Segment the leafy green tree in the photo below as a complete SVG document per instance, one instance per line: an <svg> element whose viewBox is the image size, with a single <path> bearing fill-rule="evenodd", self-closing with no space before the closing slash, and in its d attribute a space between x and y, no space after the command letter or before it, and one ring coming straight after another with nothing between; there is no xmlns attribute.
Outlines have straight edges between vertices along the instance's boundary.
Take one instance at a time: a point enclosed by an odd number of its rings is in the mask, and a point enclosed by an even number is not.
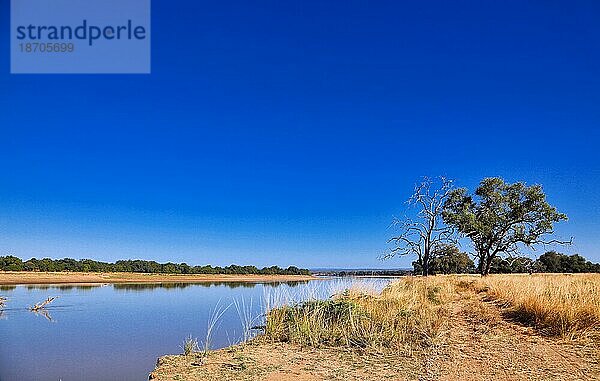
<svg viewBox="0 0 600 381"><path fill-rule="evenodd" d="M445 244L439 248L434 261L435 263L435 269L436 273L449 274L455 274L472 273L475 269L474 263L467 253L461 251L454 245Z"/></svg>
<svg viewBox="0 0 600 381"><path fill-rule="evenodd" d="M572 273L595 272L600 272L600 264L595 264L587 260L579 254L575 254L570 256L554 251L548 251L539 257L537 261L544 272L559 273Z"/></svg>
<svg viewBox="0 0 600 381"><path fill-rule="evenodd" d="M566 272L578 273L587 272L588 268L588 263L585 258L577 254L576 254L569 256L567 261L568 265L566 266L567 270Z"/></svg>
<svg viewBox="0 0 600 381"><path fill-rule="evenodd" d="M430 274L458 274L473 273L475 270L475 265L467 253L460 251L456 245L448 244L444 244L439 247L431 263ZM422 273L422 270L418 261L414 261L413 264L414 273Z"/></svg>
<svg viewBox="0 0 600 381"><path fill-rule="evenodd" d="M0 257L0 270L9 271L23 271L24 269L24 265L21 259L17 257L13 256L7 256L3 257Z"/></svg>
<svg viewBox="0 0 600 381"><path fill-rule="evenodd" d="M563 272L563 266L561 262L561 258L564 254L560 254L555 251L549 251L539 256L538 260L543 266L543 272L558 273Z"/></svg>
<svg viewBox="0 0 600 381"><path fill-rule="evenodd" d="M538 185L528 186L522 182L512 183L506 183L502 178L487 178L482 180L474 195L470 195L465 188L456 189L451 192L444 206L443 218L446 223L454 227L463 235L469 238L473 244L480 274L485 275L489 274L492 263L495 258L503 254L512 256L518 253L518 245L522 244L529 247L542 243L568 243L555 240L544 241L543 237L553 233L553 223L568 219L566 215L559 212L547 202L542 187Z"/></svg>

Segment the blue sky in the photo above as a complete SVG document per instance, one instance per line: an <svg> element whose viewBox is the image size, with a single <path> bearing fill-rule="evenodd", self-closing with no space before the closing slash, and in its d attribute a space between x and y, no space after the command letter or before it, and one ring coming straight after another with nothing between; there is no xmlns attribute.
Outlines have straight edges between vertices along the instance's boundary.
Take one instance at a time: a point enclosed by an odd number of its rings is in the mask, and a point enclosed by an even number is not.
<svg viewBox="0 0 600 381"><path fill-rule="evenodd" d="M376 259L385 249L392 217L403 213L404 202L421 176L447 175L472 190L482 177L492 176L543 184L550 202L571 218L557 227L558 238L575 237L575 246L563 250L600 262L600 122L600 4L592 1L420 2L313 1L203 2L152 2L152 75L9 75L8 0L0 0L0 51L4 55L0 63L0 253L24 257L89 257L100 260L136 258L206 264L297 265L311 267L397 267L410 265L411 258L382 262Z"/></svg>

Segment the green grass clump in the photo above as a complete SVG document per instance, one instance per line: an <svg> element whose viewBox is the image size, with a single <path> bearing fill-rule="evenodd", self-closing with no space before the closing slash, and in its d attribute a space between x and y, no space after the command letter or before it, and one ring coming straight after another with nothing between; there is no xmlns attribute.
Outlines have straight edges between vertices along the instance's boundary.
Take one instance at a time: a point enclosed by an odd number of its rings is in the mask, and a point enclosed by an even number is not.
<svg viewBox="0 0 600 381"><path fill-rule="evenodd" d="M186 337L183 342L181 346L183 350L185 356L189 356L199 351L199 349L198 340L190 335L190 336Z"/></svg>

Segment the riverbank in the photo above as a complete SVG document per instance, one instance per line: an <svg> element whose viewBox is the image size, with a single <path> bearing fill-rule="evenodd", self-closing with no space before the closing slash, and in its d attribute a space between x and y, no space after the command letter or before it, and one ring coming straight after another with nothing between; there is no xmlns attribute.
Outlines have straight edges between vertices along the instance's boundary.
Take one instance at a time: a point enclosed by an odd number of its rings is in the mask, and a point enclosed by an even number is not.
<svg viewBox="0 0 600 381"><path fill-rule="evenodd" d="M161 357L149 378L156 381L245 380L373 380L552 380L559 379L600 380L600 314L599 305L600 275L500 276L482 278L471 276L400 280L376 296L362 291L345 293L332 302L286 307L282 313L268 313L265 334L247 343L211 352ZM346 306L353 312L344 314Z"/></svg>
<svg viewBox="0 0 600 381"><path fill-rule="evenodd" d="M285 380L296 381L337 380L342 381L351 380L362 381L387 380L400 380L399 375L416 375L410 379L416 379L422 359L419 355L408 357L393 353L379 354L336 348L315 348L286 343L274 343L254 341L244 345L238 345L209 353L207 357L197 353L191 356L176 355L162 356L157 363L157 367L149 376L150 381L220 381L225 380L234 381L276 381Z"/></svg>
<svg viewBox="0 0 600 381"><path fill-rule="evenodd" d="M298 275L232 275L186 274L113 273L92 273L70 272L0 272L0 285L37 284L92 284L115 283L191 283L214 282L247 282L251 283L264 282L283 282L304 281L320 279L312 276Z"/></svg>

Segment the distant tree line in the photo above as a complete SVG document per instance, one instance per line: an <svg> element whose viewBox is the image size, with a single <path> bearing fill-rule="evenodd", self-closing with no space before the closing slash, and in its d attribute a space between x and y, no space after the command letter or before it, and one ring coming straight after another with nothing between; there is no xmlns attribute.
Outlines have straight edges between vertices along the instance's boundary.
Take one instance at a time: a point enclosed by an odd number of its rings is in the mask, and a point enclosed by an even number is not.
<svg viewBox="0 0 600 381"><path fill-rule="evenodd" d="M365 269L355 269L357 270L347 269L342 270L334 269L330 269L328 270L323 270L313 271L313 275L320 276L337 276L341 277L348 276L367 276L371 277L384 276L402 276L411 275L412 271L409 269L371 269L373 270Z"/></svg>
<svg viewBox="0 0 600 381"><path fill-rule="evenodd" d="M494 273L542 272L551 273L600 273L600 263L593 263L582 256L578 254L568 255L552 251L548 251L542 255L536 260L526 257L517 257L511 260L496 258L492 267Z"/></svg>
<svg viewBox="0 0 600 381"><path fill-rule="evenodd" d="M277 266L265 267L261 269L254 266L246 266L232 265L223 267L207 265L201 266L191 266L185 263L159 263L154 261L138 260L120 260L113 263L102 262L89 259L78 260L67 258L54 260L49 258L38 259L34 258L24 261L14 256L0 256L0 271L25 271L58 272L66 271L79 272L120 272L143 273L188 274L212 274L288 275L309 275L311 271L293 266L284 269Z"/></svg>
<svg viewBox="0 0 600 381"><path fill-rule="evenodd" d="M509 258L502 258L498 257L494 258L490 267L490 273L498 273L502 274L517 273L600 273L600 263L593 263L587 260L579 254L568 255L552 251L548 251L535 260L528 257L520 256ZM450 245L446 245L443 251L434 257L430 265L430 274L466 274L478 272L474 262L467 253L461 252L457 247ZM418 261L413 261L414 274L422 274L422 269Z"/></svg>

